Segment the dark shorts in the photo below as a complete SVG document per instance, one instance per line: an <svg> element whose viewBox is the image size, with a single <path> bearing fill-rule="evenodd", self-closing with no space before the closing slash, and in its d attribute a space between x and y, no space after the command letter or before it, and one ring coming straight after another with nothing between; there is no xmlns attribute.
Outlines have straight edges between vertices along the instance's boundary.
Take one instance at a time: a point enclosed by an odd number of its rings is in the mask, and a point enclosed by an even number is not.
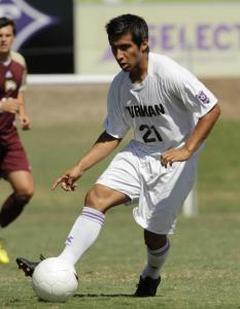
<svg viewBox="0 0 240 309"><path fill-rule="evenodd" d="M4 146L0 145L0 177L6 178L5 177L10 173L16 171L29 171L29 173L31 169L24 149L20 140L16 139L13 143L11 143L6 146Z"/></svg>

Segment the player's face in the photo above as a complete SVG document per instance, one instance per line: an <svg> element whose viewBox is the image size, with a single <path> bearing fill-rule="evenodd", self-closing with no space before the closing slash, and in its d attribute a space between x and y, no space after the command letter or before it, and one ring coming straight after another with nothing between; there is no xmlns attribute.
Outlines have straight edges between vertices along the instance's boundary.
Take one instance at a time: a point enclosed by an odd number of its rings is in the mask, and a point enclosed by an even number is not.
<svg viewBox="0 0 240 309"><path fill-rule="evenodd" d="M130 72L138 67L143 59L143 55L145 55L146 50L148 46L148 45L147 41L142 43L140 47L133 42L132 40L132 36L129 32L118 39L114 41L110 42L112 52L117 62L121 68L121 69L125 71Z"/></svg>
<svg viewBox="0 0 240 309"><path fill-rule="evenodd" d="M11 25L4 27L0 28L0 53L8 53L10 50L14 39L14 35L12 26Z"/></svg>

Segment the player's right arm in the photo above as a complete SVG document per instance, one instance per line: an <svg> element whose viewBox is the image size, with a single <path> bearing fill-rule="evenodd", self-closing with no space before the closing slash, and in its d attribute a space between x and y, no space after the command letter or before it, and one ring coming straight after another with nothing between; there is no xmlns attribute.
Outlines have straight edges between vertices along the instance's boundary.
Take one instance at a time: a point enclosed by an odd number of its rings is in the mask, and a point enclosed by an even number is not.
<svg viewBox="0 0 240 309"><path fill-rule="evenodd" d="M109 135L105 130L99 137L95 143L91 148L81 159L78 163L68 170L60 177L55 181L52 187L53 191L59 185L66 191L74 191L76 186L75 183L84 173L86 171L93 166L104 159L110 154L112 153L114 149L118 146L121 141L121 139Z"/></svg>
<svg viewBox="0 0 240 309"><path fill-rule="evenodd" d="M15 114L19 111L19 107L18 102L16 99L10 98L3 98L0 102L0 112L8 112L14 114Z"/></svg>
<svg viewBox="0 0 240 309"><path fill-rule="evenodd" d="M119 84L121 81L121 75L115 77L113 82L111 84L108 95L107 111L107 115L104 124L105 130L99 137L95 143L92 147L83 157L79 162L70 169L65 172L62 176L55 181L52 188L53 190L59 185L66 191L74 191L75 187L76 187L75 182L83 175L85 171L104 159L117 147L128 130L128 125L123 117L123 113L120 102L119 88Z"/></svg>

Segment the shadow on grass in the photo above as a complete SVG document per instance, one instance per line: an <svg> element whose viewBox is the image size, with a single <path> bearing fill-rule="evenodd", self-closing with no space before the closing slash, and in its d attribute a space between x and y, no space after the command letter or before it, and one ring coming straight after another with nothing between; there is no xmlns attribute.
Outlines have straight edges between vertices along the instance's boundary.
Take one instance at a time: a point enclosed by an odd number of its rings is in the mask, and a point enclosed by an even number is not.
<svg viewBox="0 0 240 309"><path fill-rule="evenodd" d="M131 294L126 294L122 293L116 294L107 294L101 293L99 294L88 293L84 294L75 294L74 297L85 298L93 298L110 297L112 298L117 297L115 298L120 297L129 297L134 298L135 296Z"/></svg>
<svg viewBox="0 0 240 309"><path fill-rule="evenodd" d="M85 298L99 298L104 297L115 298L124 297L140 299L145 298L149 298L147 297L139 297L135 296L132 294L126 294L122 293L114 294L106 294L102 293L98 294L87 293L85 294L75 294L74 297ZM159 296L155 296L155 298L157 297Z"/></svg>

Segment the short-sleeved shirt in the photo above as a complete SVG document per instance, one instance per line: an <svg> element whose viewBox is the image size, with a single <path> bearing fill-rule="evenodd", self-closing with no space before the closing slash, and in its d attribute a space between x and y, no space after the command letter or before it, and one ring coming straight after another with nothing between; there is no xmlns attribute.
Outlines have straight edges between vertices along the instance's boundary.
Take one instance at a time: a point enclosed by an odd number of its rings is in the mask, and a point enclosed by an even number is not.
<svg viewBox="0 0 240 309"><path fill-rule="evenodd" d="M110 87L108 95L107 115L104 126L107 133L116 138L123 138L127 131L132 127L134 134L134 139L144 145L162 152L170 148L182 145L195 126L198 119L202 117L210 111L217 102L216 97L192 74L187 70L168 57L159 54L149 53L148 70L146 78L141 83L133 84L130 79L128 72L121 71L114 79Z"/></svg>
<svg viewBox="0 0 240 309"><path fill-rule="evenodd" d="M0 63L0 100L4 100L6 98L17 98L20 91L24 91L26 87L26 75L27 71L26 64L24 58L20 54L15 52L11 52L8 60L4 63ZM4 145L10 143L11 139L17 136L16 128L14 124L15 119L15 115L11 113L7 112L0 112L0 145Z"/></svg>

